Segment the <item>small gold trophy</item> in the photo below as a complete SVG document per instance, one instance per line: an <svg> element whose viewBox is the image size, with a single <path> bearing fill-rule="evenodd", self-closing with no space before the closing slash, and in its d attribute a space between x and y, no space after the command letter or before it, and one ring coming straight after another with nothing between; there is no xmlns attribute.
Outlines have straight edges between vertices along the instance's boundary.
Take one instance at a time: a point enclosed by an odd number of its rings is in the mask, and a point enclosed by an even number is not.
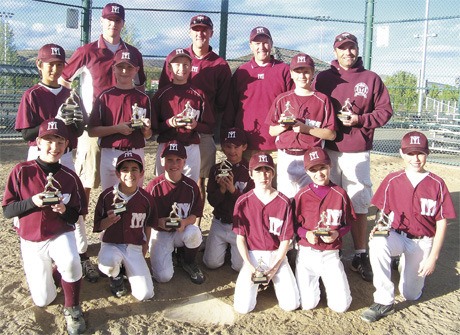
<svg viewBox="0 0 460 335"><path fill-rule="evenodd" d="M382 211L378 210L376 214L376 218L375 222L376 224L377 230L374 231L373 236L385 237L389 237L389 232L391 228L391 218Z"/></svg>
<svg viewBox="0 0 460 335"><path fill-rule="evenodd" d="M256 268L254 273L253 273L251 278L254 284L267 284L268 282L268 278L263 267L263 265L265 265L261 257L258 261L258 264Z"/></svg>
<svg viewBox="0 0 460 335"><path fill-rule="evenodd" d="M287 126L291 126L295 124L296 123L296 119L290 110L292 109L291 105L289 101L287 101L285 105L285 109L283 113L280 116L279 121L278 119L279 124L281 124Z"/></svg>
<svg viewBox="0 0 460 335"><path fill-rule="evenodd" d="M174 202L172 206L172 209L165 223L165 227L168 228L178 229L181 225L181 220L178 214L178 207L176 202Z"/></svg>
<svg viewBox="0 0 460 335"><path fill-rule="evenodd" d="M141 129L144 125L144 124L141 119L139 113L139 108L136 102L132 107L132 113L131 124L131 128L135 130L136 129Z"/></svg>
<svg viewBox="0 0 460 335"><path fill-rule="evenodd" d="M57 187L54 186L53 182L57 184L60 188L61 186L58 181L54 180L53 173L50 172L46 178L47 179L47 183L44 188L42 201L44 205L52 205L57 204L60 202L60 198L62 195L60 191Z"/></svg>
<svg viewBox="0 0 460 335"><path fill-rule="evenodd" d="M114 214L118 214L123 212L126 211L126 207L127 201L121 198L120 194L119 193L118 185L115 185L112 193L113 193L114 196L113 200L112 205L114 208Z"/></svg>
<svg viewBox="0 0 460 335"><path fill-rule="evenodd" d="M60 111L63 120L66 125L74 124L76 120L79 121L83 121L83 116L81 113L80 107L76 101L76 97L75 99L76 94L74 89L72 89L70 93L70 95L62 105Z"/></svg>
<svg viewBox="0 0 460 335"><path fill-rule="evenodd" d="M321 214L320 219L317 224L317 226L315 230L314 231L314 235L317 236L330 236L331 232L331 230L327 221L327 216L325 211L324 210Z"/></svg>
<svg viewBox="0 0 460 335"><path fill-rule="evenodd" d="M176 117L179 123L185 124L185 125L193 123L192 122L194 117L193 113L193 109L190 104L190 100L189 102L188 100L183 111L179 114Z"/></svg>
<svg viewBox="0 0 460 335"><path fill-rule="evenodd" d="M217 177L224 177L229 176L229 174L232 169L232 164L226 160L223 160L220 164L219 168L218 169L218 173Z"/></svg>
<svg viewBox="0 0 460 335"><path fill-rule="evenodd" d="M352 105L349 98L347 98L345 102L337 116L338 116L339 120L343 122L351 119L351 115L353 115L352 109Z"/></svg>

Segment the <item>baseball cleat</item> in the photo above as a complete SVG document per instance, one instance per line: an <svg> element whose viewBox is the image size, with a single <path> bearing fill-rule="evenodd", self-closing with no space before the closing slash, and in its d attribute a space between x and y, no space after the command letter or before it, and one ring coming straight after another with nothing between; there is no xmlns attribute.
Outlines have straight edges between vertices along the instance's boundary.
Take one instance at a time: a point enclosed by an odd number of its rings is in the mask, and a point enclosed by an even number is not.
<svg viewBox="0 0 460 335"><path fill-rule="evenodd" d="M88 282L94 283L98 281L99 277L99 273L97 267L93 264L89 258L88 259L81 262L82 265L83 275Z"/></svg>
<svg viewBox="0 0 460 335"><path fill-rule="evenodd" d="M196 284L202 284L205 280L205 278L202 272L196 263L192 263L188 264L189 263L183 263L182 267L190 276L191 281Z"/></svg>
<svg viewBox="0 0 460 335"><path fill-rule="evenodd" d="M82 311L80 306L73 306L71 307L64 307L64 316L66 321L68 334L72 335L81 334L86 330L86 326Z"/></svg>
<svg viewBox="0 0 460 335"><path fill-rule="evenodd" d="M377 321L383 317L384 317L393 313L394 313L394 311L393 304L389 305L385 305L374 303L366 310L361 314L361 319L369 323Z"/></svg>
<svg viewBox="0 0 460 335"><path fill-rule="evenodd" d="M368 253L363 253L359 254L355 254L350 267L352 271L358 272L365 281L372 282L373 278L373 272L370 264L369 257Z"/></svg>
<svg viewBox="0 0 460 335"><path fill-rule="evenodd" d="M118 276L114 278L110 277L110 289L113 295L119 298L127 294L127 289L125 288L123 275L119 274Z"/></svg>

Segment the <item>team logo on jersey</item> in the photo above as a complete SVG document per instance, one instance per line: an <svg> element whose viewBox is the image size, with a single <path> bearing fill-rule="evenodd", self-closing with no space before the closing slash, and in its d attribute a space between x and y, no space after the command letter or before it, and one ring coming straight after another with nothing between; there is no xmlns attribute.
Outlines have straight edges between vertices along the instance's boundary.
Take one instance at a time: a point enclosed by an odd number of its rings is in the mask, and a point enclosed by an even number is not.
<svg viewBox="0 0 460 335"><path fill-rule="evenodd" d="M260 73L262 74L258 74L258 78L259 80L263 80L264 78L264 73Z"/></svg>
<svg viewBox="0 0 460 335"><path fill-rule="evenodd" d="M366 83L360 82L354 88L354 96L361 96L365 98L367 98L367 96L369 89Z"/></svg>
<svg viewBox="0 0 460 335"><path fill-rule="evenodd" d="M120 12L120 7L118 6L112 6L111 11L113 13L119 14Z"/></svg>
<svg viewBox="0 0 460 335"><path fill-rule="evenodd" d="M435 200L423 198L421 198L420 201L421 211L421 215L430 216L435 216L437 205L437 201Z"/></svg>
<svg viewBox="0 0 460 335"><path fill-rule="evenodd" d="M281 233L281 229L284 221L278 218L274 217L269 217L269 231L271 234L279 236Z"/></svg>
<svg viewBox="0 0 460 335"><path fill-rule="evenodd" d="M242 193L246 187L247 186L247 182L237 181L234 185L237 190Z"/></svg>
<svg viewBox="0 0 460 335"><path fill-rule="evenodd" d="M319 128L321 124L321 122L319 121L308 119L306 119L305 122L305 124L312 127Z"/></svg>
<svg viewBox="0 0 460 335"><path fill-rule="evenodd" d="M54 56L60 55L58 56L62 55L60 53L60 48L55 47L51 47L51 55L56 55Z"/></svg>
<svg viewBox="0 0 460 335"><path fill-rule="evenodd" d="M191 72L198 73L199 71L197 70L199 70L198 66L192 66L191 68Z"/></svg>
<svg viewBox="0 0 460 335"><path fill-rule="evenodd" d="M326 209L327 223L329 225L337 226L340 225L342 214L342 210L336 209Z"/></svg>
<svg viewBox="0 0 460 335"><path fill-rule="evenodd" d="M410 136L410 144L412 145L417 144L415 145L419 145L421 144L420 141L420 136Z"/></svg>
<svg viewBox="0 0 460 335"><path fill-rule="evenodd" d="M189 216L189 213L191 205L190 203L177 203L178 214L181 219L183 219Z"/></svg>
<svg viewBox="0 0 460 335"><path fill-rule="evenodd" d="M58 125L56 121L51 121L47 123L49 124L48 125L47 130L58 130Z"/></svg>
<svg viewBox="0 0 460 335"><path fill-rule="evenodd" d="M147 214L145 213L132 213L130 228L140 228L144 226L144 224Z"/></svg>

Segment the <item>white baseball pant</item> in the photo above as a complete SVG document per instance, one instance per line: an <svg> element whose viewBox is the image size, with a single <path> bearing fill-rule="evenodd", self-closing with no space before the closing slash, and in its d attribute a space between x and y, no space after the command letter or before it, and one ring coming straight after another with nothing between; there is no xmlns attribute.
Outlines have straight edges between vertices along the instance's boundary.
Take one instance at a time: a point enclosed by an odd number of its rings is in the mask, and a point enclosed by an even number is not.
<svg viewBox="0 0 460 335"><path fill-rule="evenodd" d="M304 165L303 155L292 155L287 153L282 150L278 150L278 158L276 175L277 177L277 190L285 195L290 198L293 198L301 188L305 186L311 182L311 178L307 174L305 170Z"/></svg>

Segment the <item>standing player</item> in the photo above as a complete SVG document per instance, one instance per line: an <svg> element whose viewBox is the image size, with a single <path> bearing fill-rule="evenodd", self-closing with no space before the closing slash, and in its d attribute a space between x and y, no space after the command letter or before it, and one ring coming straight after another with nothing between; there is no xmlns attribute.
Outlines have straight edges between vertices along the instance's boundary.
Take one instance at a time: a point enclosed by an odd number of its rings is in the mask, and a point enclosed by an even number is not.
<svg viewBox="0 0 460 335"><path fill-rule="evenodd" d="M337 59L331 62L331 68L318 74L314 84L314 88L330 97L336 113L345 112L349 113L347 120L339 122L339 130L334 141L326 141L326 147L332 162L331 177L332 181L346 190L352 201L357 216L351 228L355 251L355 255L351 264L351 269L360 273L363 279L367 281L372 281L372 270L370 266L368 253L366 252L367 240L367 215L372 195L372 185L370 175L370 152L372 148L375 129L383 126L389 121L393 112L388 91L380 77L373 72L364 69L362 59L358 57L359 51L357 38L353 35L348 33L342 33L336 37L334 44L334 53Z"/></svg>
<svg viewBox="0 0 460 335"><path fill-rule="evenodd" d="M373 322L394 312L394 285L391 279L391 257L401 255L399 266L400 277L399 286L399 291L405 300L418 300L423 293L425 277L433 273L443 244L447 228L447 220L457 218L450 194L444 181L438 176L424 169L429 151L428 140L424 134L415 131L405 134L401 142L400 154L405 163L405 169L397 172L391 173L383 180L372 199L372 203L388 218L391 229L388 237L376 237L374 233L378 227L372 230L370 236L370 259L374 274L373 283L376 289L374 296L374 303L367 310L362 313L361 318L368 322Z"/></svg>
<svg viewBox="0 0 460 335"><path fill-rule="evenodd" d="M281 61L275 60L271 54L273 43L272 37L270 31L264 27L255 27L250 34L250 47L254 57L248 62L240 66L233 74L231 84L231 103L233 107L233 111L225 114L223 118L223 131L231 127L236 127L244 130L248 135L248 149L245 153L245 157L250 158L252 154L259 150L272 151L276 149L274 137L270 136L269 131L269 125L265 124L266 116L274 99L280 94L292 89L292 82L289 70L289 66Z"/></svg>
<svg viewBox="0 0 460 335"><path fill-rule="evenodd" d="M172 277L174 273L172 254L175 248L183 247L182 267L190 276L191 281L196 284L203 284L205 277L196 263L196 256L202 240L202 235L200 229L196 224L198 218L202 216L203 204L197 184L191 179L182 174L187 156L185 147L179 142L171 141L166 144L161 154L161 163L164 167L165 172L150 182L146 189L153 196L158 212L158 222L152 234L150 242L150 248L152 275L159 282L168 282ZM171 228L166 225L171 217L179 219L180 225L176 228Z"/></svg>
<svg viewBox="0 0 460 335"><path fill-rule="evenodd" d="M120 184L107 188L100 196L95 210L94 221L94 232L103 232L101 247L98 257L99 269L110 278L110 287L113 294L118 297L125 295L127 291L124 285L123 275L120 271L122 265L124 266L131 288L133 296L140 301L152 298L154 294L153 282L145 258L151 233L151 229L157 221L157 214L153 197L138 185L144 174L143 161L139 155L131 152L125 152L118 157L116 163L116 172ZM125 209L118 213L113 211ZM121 203L123 207L118 208Z"/></svg>
<svg viewBox="0 0 460 335"><path fill-rule="evenodd" d="M203 257L203 261L208 268L215 269L224 264L227 248L230 244L231 260L231 266L235 271L239 271L243 265L243 261L238 251L236 244L236 235L232 230L232 216L236 200L241 195L253 188L254 184L249 175L248 162L243 157L243 153L247 146L247 140L243 130L236 128L230 128L226 133L222 134L221 146L226 158L224 162L228 162L230 166L221 166L222 163L218 163L211 168L207 187L208 199L209 204L214 207L211 227L206 242L206 246Z"/></svg>
<svg viewBox="0 0 460 335"><path fill-rule="evenodd" d="M88 124L88 136L93 137L99 137L99 145L101 149L101 184L103 191L119 182L116 172L115 164L117 159L123 152L129 151L139 155L144 161L144 149L146 140L152 136L151 123L151 101L147 94L133 87L133 81L139 69L140 61L136 58L136 54L127 49L116 51L114 58L113 70L117 82L115 86L103 92L96 100ZM134 121L140 121L139 128L132 127ZM143 175L138 181L141 188L143 183Z"/></svg>
<svg viewBox="0 0 460 335"><path fill-rule="evenodd" d="M299 308L299 294L295 278L288 263L286 255L294 233L292 205L290 200L271 186L275 171L273 160L271 156L263 153L257 153L252 156L249 165L250 175L255 185L254 189L241 196L236 202L233 217L233 229L237 236L237 246L244 263L236 282L234 298L234 307L237 312L244 314L248 313L255 308L259 284L252 281L254 277L266 276L267 280L273 282L279 305L284 311L291 311Z"/></svg>
<svg viewBox="0 0 460 335"><path fill-rule="evenodd" d="M38 136L36 140L40 155L37 159L17 164L13 169L7 181L2 204L5 218L20 217L15 228L20 236L22 260L30 292L35 305L42 307L47 306L56 299L56 285L61 285L64 295L64 312L68 334L80 334L84 332L86 327L80 305L80 290L82 274L82 270L76 244L74 229L78 216L87 214L87 202L82 185L77 175L70 169L60 164L59 160L65 152L69 141L66 126L60 119L47 119L40 126ZM44 191L58 189L59 203L48 205L44 202Z"/></svg>
<svg viewBox="0 0 460 335"><path fill-rule="evenodd" d="M304 154L304 164L307 173L312 180L310 184L300 190L295 197L295 214L296 220L300 226L297 231L299 238L299 250L296 265L296 277L299 290L302 309L307 310L315 308L320 300L320 290L319 279L321 278L327 293L327 304L333 310L340 313L345 312L350 306L352 299L346 274L338 252L342 246L342 238L351 228L354 212L349 198L344 189L329 181L331 160L322 148L312 147ZM319 235L322 229L323 235Z"/></svg>
<svg viewBox="0 0 460 335"><path fill-rule="evenodd" d="M277 189L288 197L293 198L300 188L306 185L310 180L304 169L303 158L305 151L312 147L324 147L324 140L333 140L336 135L336 127L335 114L331 103L328 97L322 93L312 90L311 85L314 75L314 63L312 58L306 54L302 53L293 56L290 65L290 74L295 86L294 90L281 94L274 100L267 117L266 123L270 125L269 134L276 137L275 144L278 149L277 178Z"/></svg>

